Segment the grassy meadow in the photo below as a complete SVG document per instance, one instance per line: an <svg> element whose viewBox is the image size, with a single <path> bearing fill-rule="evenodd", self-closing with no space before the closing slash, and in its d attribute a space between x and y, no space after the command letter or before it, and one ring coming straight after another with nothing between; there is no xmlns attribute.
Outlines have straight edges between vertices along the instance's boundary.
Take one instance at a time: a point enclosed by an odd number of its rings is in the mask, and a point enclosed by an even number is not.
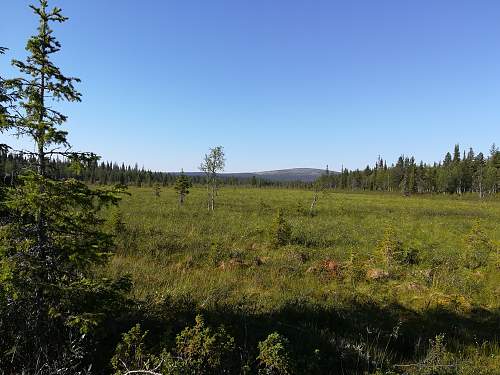
<svg viewBox="0 0 500 375"><path fill-rule="evenodd" d="M480 200L475 196L403 196L394 194L329 192L320 196L314 215L308 215L313 191L289 189L223 188L218 193L215 214L206 209L206 191L199 187L192 189L183 207L179 206L175 192L170 188L163 188L157 198L152 188L131 188L120 204L120 208L109 211L109 230L116 232L117 248L110 264L99 272L112 276L130 274L133 281L132 295L153 317L144 325L159 329L180 319L188 324L195 313L203 313L212 323L223 323L236 338L244 353L254 353L257 341L264 339L270 332L277 331L289 338L303 373L371 373L377 368L387 368L404 373L422 373L415 364L429 356L430 340L443 333L447 351L466 369L478 368L477 373L495 373L500 366L500 352L497 340L500 332L500 203L499 199ZM272 246L270 240L278 208L282 209L284 218L291 228L291 234L283 246ZM486 242L490 250L476 263L470 261ZM316 355L320 371L307 367ZM388 255L391 251L403 254L399 257ZM174 325L171 335L181 328Z"/></svg>

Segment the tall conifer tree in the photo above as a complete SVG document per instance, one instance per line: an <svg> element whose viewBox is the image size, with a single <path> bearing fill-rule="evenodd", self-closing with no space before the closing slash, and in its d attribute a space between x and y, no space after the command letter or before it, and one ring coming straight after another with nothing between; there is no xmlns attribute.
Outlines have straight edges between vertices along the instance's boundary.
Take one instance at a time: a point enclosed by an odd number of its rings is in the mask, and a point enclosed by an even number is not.
<svg viewBox="0 0 500 375"><path fill-rule="evenodd" d="M75 179L55 180L49 166L51 158L58 156L70 159L75 167L81 167L82 163L96 159L93 154L72 152L65 131L60 128L68 118L52 106L59 100L78 102L81 96L74 86L80 80L63 74L53 61L51 56L60 50L61 46L54 36L50 25L67 21L58 7L49 10L47 0L40 0L38 6L30 6L39 20L38 32L27 41L28 58L24 61L15 60L11 63L22 73L21 77L4 81L4 87L13 93L15 109L7 121L0 123L0 131L11 131L33 142L35 152L23 150L31 162L30 168L21 175L17 186L8 189L2 203L8 214L0 224L0 334L0 368L9 373L51 374L55 373L74 374L83 369L92 347L93 328L106 318L111 305L119 302L130 283L125 279L114 281L96 279L93 274L93 266L106 262L112 250L112 236L102 230L98 212L104 205L117 203L116 191L92 190Z"/></svg>

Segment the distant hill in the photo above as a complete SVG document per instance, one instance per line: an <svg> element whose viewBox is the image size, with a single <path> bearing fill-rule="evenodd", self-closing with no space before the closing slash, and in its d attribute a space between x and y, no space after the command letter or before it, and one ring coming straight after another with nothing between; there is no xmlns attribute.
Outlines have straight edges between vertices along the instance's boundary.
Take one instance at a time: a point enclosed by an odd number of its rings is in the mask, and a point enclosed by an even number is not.
<svg viewBox="0 0 500 375"><path fill-rule="evenodd" d="M253 173L258 177L273 181L301 181L308 182L313 181L320 177L321 175L326 173L325 169L303 168L294 168L292 169L287 169L271 171L257 172Z"/></svg>
<svg viewBox="0 0 500 375"><path fill-rule="evenodd" d="M227 178L232 177L244 179L249 179L253 177L259 178L271 181L281 181L285 182L290 181L295 181L310 182L314 181L319 177L326 172L324 169L306 168L294 168L290 169L286 169L270 171L266 171L246 173L222 173L220 177ZM186 172L186 175L191 176L202 176L203 172ZM338 172L329 172L333 174Z"/></svg>

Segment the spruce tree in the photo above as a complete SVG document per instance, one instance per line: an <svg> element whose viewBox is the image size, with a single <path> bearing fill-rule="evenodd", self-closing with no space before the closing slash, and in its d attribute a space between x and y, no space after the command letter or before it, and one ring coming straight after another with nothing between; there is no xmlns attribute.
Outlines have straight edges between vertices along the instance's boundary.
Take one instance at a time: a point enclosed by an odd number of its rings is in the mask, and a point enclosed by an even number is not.
<svg viewBox="0 0 500 375"><path fill-rule="evenodd" d="M7 109L6 107L8 100L7 94L4 85L4 80L1 75L0 78L0 124L6 122L7 114ZM4 54L6 50L6 48L4 47L0 47L0 55Z"/></svg>
<svg viewBox="0 0 500 375"><path fill-rule="evenodd" d="M271 226L270 237L270 243L273 248L278 248L289 244L291 240L292 232L292 228L290 224L286 221L283 210L279 208Z"/></svg>
<svg viewBox="0 0 500 375"><path fill-rule="evenodd" d="M490 194L495 194L499 191L500 183L500 150L494 143L490 149L490 155L487 163L485 176L485 180L487 188Z"/></svg>
<svg viewBox="0 0 500 375"><path fill-rule="evenodd" d="M66 131L60 129L68 118L52 106L58 101L79 102L81 97L74 85L80 80L63 74L53 61L51 56L60 50L61 46L54 36L50 25L55 22L62 23L68 20L57 7L49 10L47 0L40 0L38 6L30 6L39 20L38 32L28 40L26 48L28 55L26 61L13 60L12 64L23 74L20 78L4 80L4 87L13 93L15 110L11 111L11 116L0 124L0 131L12 131L33 142L35 152L22 150L32 163L20 176L17 186L7 189L1 204L8 213L0 223L0 337L0 368L7 373L76 374L89 366L95 344L94 327L106 319L117 304L123 302L123 293L131 286L127 279L113 281L95 278L93 271L95 266L106 262L111 254L113 238L102 229L103 222L98 214L101 208L118 201L117 191L94 190L74 179L58 180L53 178L54 173L49 167L51 159L57 156L69 159L77 172L85 163L96 159L93 154L71 152Z"/></svg>
<svg viewBox="0 0 500 375"><path fill-rule="evenodd" d="M6 213L5 209L2 204L4 197L5 192L4 188L6 177L7 170L6 169L6 164L8 152L8 146L0 143L0 155L1 159L0 164L0 224L2 219ZM10 116L8 110L12 99L7 90L4 83L4 78L0 75L0 133L3 126L6 126ZM0 55L4 54L7 49L3 47L0 47Z"/></svg>
<svg viewBox="0 0 500 375"><path fill-rule="evenodd" d="M475 172L473 177L475 190L478 192L480 198L483 198L484 194L485 182L485 174L486 162L483 153L480 152L475 158L474 167Z"/></svg>
<svg viewBox="0 0 500 375"><path fill-rule="evenodd" d="M184 171L182 170L180 174L177 178L175 182L174 189L177 192L179 196L179 203L181 206L184 204L185 198L189 193L189 189L192 187L192 183L189 177L185 175Z"/></svg>

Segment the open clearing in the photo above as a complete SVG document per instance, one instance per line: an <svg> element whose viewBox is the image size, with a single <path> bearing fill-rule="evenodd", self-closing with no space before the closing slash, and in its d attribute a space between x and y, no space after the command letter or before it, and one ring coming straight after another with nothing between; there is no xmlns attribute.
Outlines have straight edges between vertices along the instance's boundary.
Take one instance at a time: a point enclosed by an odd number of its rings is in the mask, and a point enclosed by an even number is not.
<svg viewBox="0 0 500 375"><path fill-rule="evenodd" d="M494 199L480 201L474 196L419 196L405 197L393 194L331 192L320 197L315 215L311 217L308 211L313 192L304 190L235 188L225 187L219 193L215 214L206 210L206 190L194 187L183 208L178 206L174 190L164 187L157 198L151 188L131 188L121 204L119 213L110 212L112 226L117 230L117 253L108 267L101 271L114 276L130 273L134 281L133 296L156 305L166 302L178 306L178 315L201 312L230 326L236 336L250 342L261 340L272 330L283 332L292 339L297 351L306 353L317 347L327 351L342 341L346 347L362 343L365 353L396 363L420 357L428 348L428 340L444 332L448 347L458 353L470 352L473 348L498 352L498 345L494 341L499 329L500 283L498 245L500 238L500 202ZM494 247L481 266L470 266L467 262L470 246L467 237L475 224ZM279 208L292 229L288 244L277 248L270 245L269 235ZM380 249L385 234L407 254L412 254L405 261L389 265ZM479 355L490 369L497 368L498 358L482 351Z"/></svg>

